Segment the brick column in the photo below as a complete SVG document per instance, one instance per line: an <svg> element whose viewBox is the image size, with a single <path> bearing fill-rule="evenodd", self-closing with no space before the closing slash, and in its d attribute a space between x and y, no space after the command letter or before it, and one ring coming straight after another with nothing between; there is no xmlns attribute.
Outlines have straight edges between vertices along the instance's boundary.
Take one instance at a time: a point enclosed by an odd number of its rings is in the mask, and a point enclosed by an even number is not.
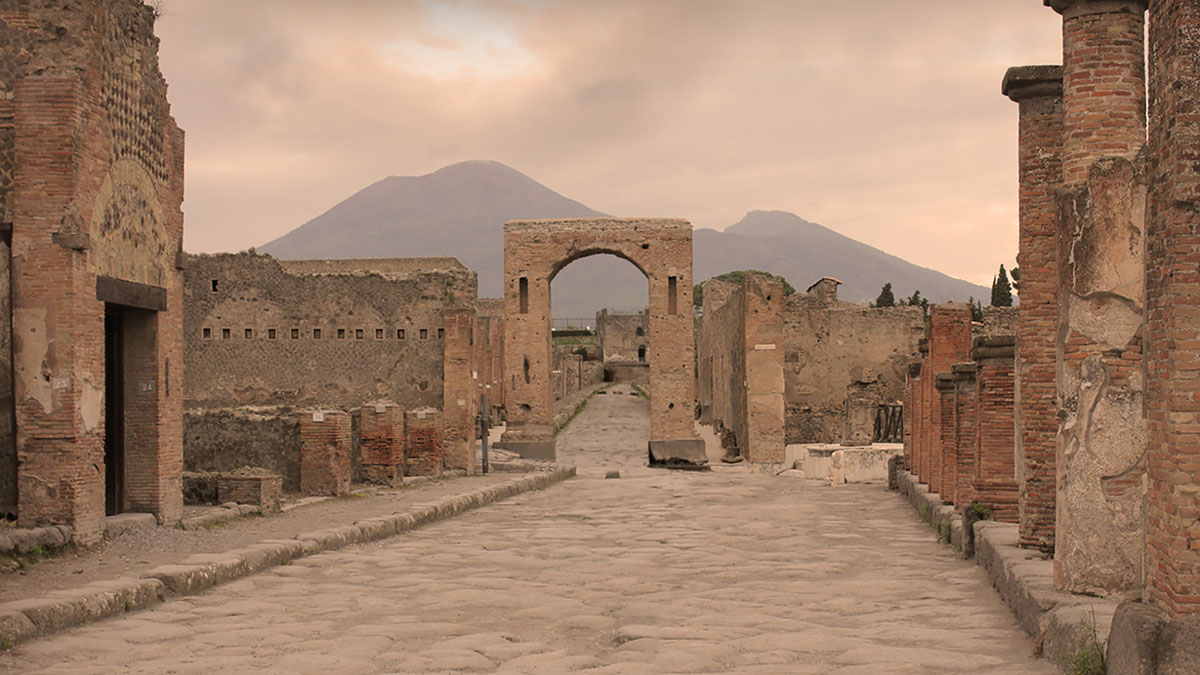
<svg viewBox="0 0 1200 675"><path fill-rule="evenodd" d="M909 362L903 405L903 411L904 427L903 431L904 447L904 467L911 472L915 470L915 441L917 437L915 430L919 397L918 393L920 381L921 365L919 361Z"/></svg>
<svg viewBox="0 0 1200 675"><path fill-rule="evenodd" d="M452 309L443 311L443 419L445 426L445 468L475 473L476 463L476 416L478 409L477 373L472 370L472 348L475 313L474 309Z"/></svg>
<svg viewBox="0 0 1200 675"><path fill-rule="evenodd" d="M443 423L441 414L432 408L418 409L405 413L405 476L438 476L442 473L444 452Z"/></svg>
<svg viewBox="0 0 1200 675"><path fill-rule="evenodd" d="M957 429L955 391L955 384L952 372L947 371L937 373L934 378L939 416L935 435L937 439L936 448L932 458L931 479L929 486L930 491L938 494L944 503L953 503L957 465Z"/></svg>
<svg viewBox="0 0 1200 675"><path fill-rule="evenodd" d="M949 495L952 503L959 505L969 504L976 500L975 477L978 461L978 391L976 379L977 365L973 361L954 364L951 371L955 388L955 411L956 467L954 473L954 491Z"/></svg>
<svg viewBox="0 0 1200 675"><path fill-rule="evenodd" d="M1140 585L1142 566L1144 448L1142 348L1145 184L1137 157L1145 136L1143 39L1145 0L1052 0L1048 4L1063 15L1064 66L1063 187L1059 192L1060 302L1058 385L1061 420L1057 444L1057 498L1055 538L1055 582L1061 590L1100 595L1118 594Z"/></svg>
<svg viewBox="0 0 1200 675"><path fill-rule="evenodd" d="M929 356L926 366L930 375L927 386L928 396L926 403L929 407L927 418L929 422L926 438L925 462L930 490L936 491L935 486L941 486L941 459L943 455L941 402L934 385L935 373L949 372L954 363L969 360L971 345L971 307L964 303L945 303L930 307L930 327Z"/></svg>
<svg viewBox="0 0 1200 675"><path fill-rule="evenodd" d="M928 484L928 456L930 425L929 415L930 407L929 392L932 386L933 374L929 367L929 341L926 337L918 341L918 350L920 355L921 377L915 394L918 402L916 420L917 425L914 430L915 464L913 471L917 474L919 482Z"/></svg>
<svg viewBox="0 0 1200 675"><path fill-rule="evenodd" d="M403 485L405 448L405 409L391 402L382 402L363 406L360 410L361 465L364 480L369 483L394 486Z"/></svg>
<svg viewBox="0 0 1200 675"><path fill-rule="evenodd" d="M978 457L974 482L976 500L992 510L996 521L1016 523L1018 519L1018 488L1015 478L1014 438L1015 434L1014 402L1015 378L1015 339L1011 335L976 338L971 356L977 365L978 411Z"/></svg>
<svg viewBox="0 0 1200 675"><path fill-rule="evenodd" d="M317 411L299 414L301 444L301 493L312 495L328 495L339 496L348 492L350 487L351 420L349 415L340 411Z"/></svg>
<svg viewBox="0 0 1200 675"><path fill-rule="evenodd" d="M1146 332L1147 351L1148 475L1146 550L1147 599L1174 617L1200 612L1200 405L1200 216L1200 61L1200 7L1194 2L1155 0L1151 2L1150 48L1153 84L1150 147L1151 192L1148 207L1146 278L1147 313Z"/></svg>
<svg viewBox="0 0 1200 675"><path fill-rule="evenodd" d="M1016 416L1020 427L1016 439L1020 545L1052 554L1054 549L1056 444L1057 428L1056 340L1059 317L1058 295L1059 277L1055 191L1062 179L1063 84L1061 66L1028 66L1009 68L1002 85L1002 93L1019 104L1019 245L1018 262L1021 272L1020 302L1018 309L1017 374Z"/></svg>

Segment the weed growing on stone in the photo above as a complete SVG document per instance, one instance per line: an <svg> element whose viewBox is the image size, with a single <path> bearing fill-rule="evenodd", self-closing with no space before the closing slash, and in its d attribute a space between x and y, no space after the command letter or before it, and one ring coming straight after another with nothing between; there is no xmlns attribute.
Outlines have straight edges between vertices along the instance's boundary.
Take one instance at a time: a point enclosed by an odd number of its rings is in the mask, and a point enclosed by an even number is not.
<svg viewBox="0 0 1200 675"><path fill-rule="evenodd" d="M1101 642L1098 637L1098 631L1095 624L1094 608L1092 621L1081 620L1080 624L1084 631L1084 636L1080 639L1075 648L1068 656L1067 672L1072 675L1104 675L1106 671L1106 656L1107 640Z"/></svg>
<svg viewBox="0 0 1200 675"><path fill-rule="evenodd" d="M633 390L636 395L645 399L649 400L650 396L641 386L634 384L636 385L632 385Z"/></svg>
<svg viewBox="0 0 1200 675"><path fill-rule="evenodd" d="M563 429L585 408L592 397L603 391L607 391L608 386L604 386L592 391L589 395L579 402L569 416L559 424L555 425L554 434L555 436Z"/></svg>
<svg viewBox="0 0 1200 675"><path fill-rule="evenodd" d="M950 544L952 540L951 524L948 522L943 522L938 525L939 536L938 541L941 543Z"/></svg>
<svg viewBox="0 0 1200 675"><path fill-rule="evenodd" d="M990 520L994 514L993 509L987 507L979 501L974 501L971 506L972 512L976 521L983 520Z"/></svg>

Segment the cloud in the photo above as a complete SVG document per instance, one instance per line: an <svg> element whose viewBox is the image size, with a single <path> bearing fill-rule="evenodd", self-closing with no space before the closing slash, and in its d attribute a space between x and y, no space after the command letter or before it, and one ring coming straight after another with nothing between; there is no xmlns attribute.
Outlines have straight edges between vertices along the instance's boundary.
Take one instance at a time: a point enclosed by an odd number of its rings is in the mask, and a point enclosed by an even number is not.
<svg viewBox="0 0 1200 675"><path fill-rule="evenodd" d="M978 282L988 282L1000 262L1012 263L1016 248L1016 106L999 95L999 81L1009 65L1059 62L1058 16L1037 2L960 1L658 0L484 0L470 1L166 0L158 32L174 113L188 133L186 247L196 251L233 250L261 244L294 228L384 175L417 175L466 158L493 159L509 164L564 194L610 214L686 216L698 227L724 228L753 208L786 209L912 261Z"/></svg>

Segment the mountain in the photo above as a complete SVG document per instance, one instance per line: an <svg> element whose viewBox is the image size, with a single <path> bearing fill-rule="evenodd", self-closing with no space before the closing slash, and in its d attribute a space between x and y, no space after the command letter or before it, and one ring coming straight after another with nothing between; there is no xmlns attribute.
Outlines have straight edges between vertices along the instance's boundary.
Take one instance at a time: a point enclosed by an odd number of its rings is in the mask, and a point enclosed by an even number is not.
<svg viewBox="0 0 1200 675"><path fill-rule="evenodd" d="M389 177L363 189L301 227L257 249L283 259L430 256L453 255L479 274L480 297L499 297L503 291L503 224L506 220L600 216L605 215L553 191L514 169L493 161L471 161L450 165L425 176ZM839 297L853 301L875 298L884 283L891 282L897 298L909 296L914 288L933 301L989 297L989 290L910 263L784 211L753 211L723 232L699 228L694 235L694 279L700 281L734 269L757 269L783 275L800 291L824 275L844 281ZM611 256L595 256L577 261L563 269L553 284L555 317L589 318L601 307L637 308L646 305L646 280L630 263Z"/></svg>
<svg viewBox="0 0 1200 675"><path fill-rule="evenodd" d="M784 211L751 211L740 221L724 230L700 229L694 231L694 278L701 281L734 269L757 269L785 276L800 292L823 276L831 276L843 282L839 290L839 298L855 302L875 299L885 283L891 282L896 299L909 297L915 289L932 302L990 297L990 289L951 277L935 270L924 268Z"/></svg>

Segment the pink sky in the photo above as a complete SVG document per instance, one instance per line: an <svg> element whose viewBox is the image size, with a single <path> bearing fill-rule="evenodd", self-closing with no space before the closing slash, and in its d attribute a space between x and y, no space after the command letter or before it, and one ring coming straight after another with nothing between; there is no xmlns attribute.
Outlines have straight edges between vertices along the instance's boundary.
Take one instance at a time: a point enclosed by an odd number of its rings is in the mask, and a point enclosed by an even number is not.
<svg viewBox="0 0 1200 675"><path fill-rule="evenodd" d="M685 217L698 227L725 228L751 209L784 209L926 267L986 285L1001 262L1011 267L1016 253L1016 105L999 95L1001 79L1007 66L1060 62L1060 18L1038 0L577 0L463 0L458 2L387 0L162 0L161 61L175 115L187 132L186 249L196 252L238 250L263 244L311 219L363 187L389 175L419 175L464 159L491 159L507 164L569 197L614 215Z"/></svg>

